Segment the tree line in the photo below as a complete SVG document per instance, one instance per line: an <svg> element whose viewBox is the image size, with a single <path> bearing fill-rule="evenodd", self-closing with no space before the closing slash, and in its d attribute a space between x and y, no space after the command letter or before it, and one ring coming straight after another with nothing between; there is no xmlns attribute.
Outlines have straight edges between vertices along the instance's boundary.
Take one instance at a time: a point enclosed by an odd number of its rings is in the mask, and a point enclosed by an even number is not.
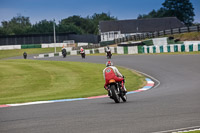
<svg viewBox="0 0 200 133"><path fill-rule="evenodd" d="M67 33L72 32L78 34L98 34L99 32L98 26L100 21L111 20L117 20L117 17L112 16L108 13L101 13L99 14L95 13L91 16L89 16L85 18L82 17L77 15L71 16L67 18L63 19L57 24L55 25L56 27L56 32L59 33ZM188 0L165 0L165 2L161 5L164 6L157 10L153 10L147 14L139 14L137 19L153 18L170 17L176 17L181 21L187 26L191 26L193 23L195 14L194 13L194 9L192 3ZM54 22L53 20L47 21L49 20L42 20L38 22L35 24L31 24L30 21L29 17L19 15L15 17L14 17L9 21L2 21L2 26L0 26L0 35L10 35L31 34L38 34L53 33L53 26Z"/></svg>
<svg viewBox="0 0 200 133"><path fill-rule="evenodd" d="M139 14L138 19L149 18L153 18L170 17L176 17L181 21L187 26L191 26L193 23L195 14L194 13L194 9L192 3L191 4L190 0L165 0L165 2L161 5L164 6L157 10L153 10L147 14Z"/></svg>
<svg viewBox="0 0 200 133"><path fill-rule="evenodd" d="M55 28L57 33L66 33L85 34L98 34L99 30L98 27L99 21L112 20L117 20L117 18L112 16L111 17L109 13L102 13L98 14L96 13L91 16L92 17L89 16L85 18L82 17L77 15L71 16L67 18L63 19L57 24L55 24ZM1 21L2 25L0 28L0 35L12 35L31 34L38 34L53 33L53 24L55 23L54 20L49 20L49 21L45 19L40 21L35 24L31 24L30 19L31 18L19 15L15 17L14 17L9 21Z"/></svg>

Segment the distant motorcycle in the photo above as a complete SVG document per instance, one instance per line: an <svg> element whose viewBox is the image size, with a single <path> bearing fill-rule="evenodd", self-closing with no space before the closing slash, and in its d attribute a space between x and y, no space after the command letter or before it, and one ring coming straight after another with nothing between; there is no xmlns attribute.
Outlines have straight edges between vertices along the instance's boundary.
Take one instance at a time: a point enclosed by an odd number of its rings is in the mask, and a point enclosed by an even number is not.
<svg viewBox="0 0 200 133"><path fill-rule="evenodd" d="M27 53L25 51L23 54L24 59L28 58L27 57Z"/></svg>
<svg viewBox="0 0 200 133"><path fill-rule="evenodd" d="M65 58L67 54L65 53L63 53L63 58Z"/></svg>
<svg viewBox="0 0 200 133"><path fill-rule="evenodd" d="M66 57L67 53L66 49L62 49L62 54L64 59Z"/></svg>
<svg viewBox="0 0 200 133"><path fill-rule="evenodd" d="M122 82L117 82L113 79L112 78L109 82L108 89L108 94L112 100L113 99L115 102L116 103L120 103L120 97L123 101L124 102L128 101L127 100L127 96L125 92L120 88L122 88L121 83Z"/></svg>
<svg viewBox="0 0 200 133"><path fill-rule="evenodd" d="M85 54L84 50L83 52L80 52L82 59L84 59L86 55Z"/></svg>
<svg viewBox="0 0 200 133"><path fill-rule="evenodd" d="M109 50L107 53L107 59L111 59L112 54L111 53Z"/></svg>

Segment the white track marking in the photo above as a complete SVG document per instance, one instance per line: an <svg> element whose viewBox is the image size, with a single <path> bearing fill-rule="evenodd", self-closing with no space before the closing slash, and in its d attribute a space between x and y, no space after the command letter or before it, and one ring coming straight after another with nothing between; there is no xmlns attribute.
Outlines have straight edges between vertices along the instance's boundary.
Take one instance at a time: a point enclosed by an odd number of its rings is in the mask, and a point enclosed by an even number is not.
<svg viewBox="0 0 200 133"><path fill-rule="evenodd" d="M190 127L177 129L169 130L156 132L151 132L154 133L175 133L181 131L186 131L184 130L190 131L188 130L200 128L200 126L193 126L195 127Z"/></svg>

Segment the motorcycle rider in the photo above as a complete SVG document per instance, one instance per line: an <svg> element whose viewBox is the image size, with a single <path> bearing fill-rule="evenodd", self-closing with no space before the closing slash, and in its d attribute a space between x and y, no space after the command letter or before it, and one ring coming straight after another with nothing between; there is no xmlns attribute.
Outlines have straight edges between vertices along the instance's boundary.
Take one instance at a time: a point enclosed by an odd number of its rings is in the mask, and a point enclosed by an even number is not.
<svg viewBox="0 0 200 133"><path fill-rule="evenodd" d="M85 59L85 52L82 46L80 49L80 53L83 59L84 57Z"/></svg>
<svg viewBox="0 0 200 133"><path fill-rule="evenodd" d="M80 52L81 54L84 53L84 50L82 46L80 49Z"/></svg>
<svg viewBox="0 0 200 133"><path fill-rule="evenodd" d="M111 54L111 50L109 46L107 46L106 51L108 57L108 54Z"/></svg>
<svg viewBox="0 0 200 133"><path fill-rule="evenodd" d="M113 67L113 63L110 61L109 60L106 64L106 67L103 71L103 75L105 80L105 84L104 87L107 91L108 90L108 86L110 78L111 79L113 79L117 82L121 82L122 90L126 93L127 91L124 84L124 77L114 65Z"/></svg>
<svg viewBox="0 0 200 133"><path fill-rule="evenodd" d="M28 58L27 57L27 53L25 51L23 54L24 59Z"/></svg>
<svg viewBox="0 0 200 133"><path fill-rule="evenodd" d="M66 49L63 47L62 50L62 54L64 58L66 57L67 53Z"/></svg>

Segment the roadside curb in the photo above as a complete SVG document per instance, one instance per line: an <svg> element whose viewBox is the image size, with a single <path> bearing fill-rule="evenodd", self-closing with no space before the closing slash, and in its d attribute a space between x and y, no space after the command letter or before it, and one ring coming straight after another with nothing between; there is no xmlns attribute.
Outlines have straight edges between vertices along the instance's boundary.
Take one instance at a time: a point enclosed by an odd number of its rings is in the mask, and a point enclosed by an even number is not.
<svg viewBox="0 0 200 133"><path fill-rule="evenodd" d="M92 99L103 98L108 97L107 95L103 95L101 96L94 96L85 98L81 98L67 99L56 100L42 101L30 102L24 103L14 104L10 104L0 105L0 108L12 107L17 106L32 105L37 104L52 103L60 102L73 101L85 100ZM147 82L146 86L143 87L143 88L133 91L127 92L127 94L131 94L140 92L148 90L152 88L155 84L150 78L145 78L146 82Z"/></svg>

